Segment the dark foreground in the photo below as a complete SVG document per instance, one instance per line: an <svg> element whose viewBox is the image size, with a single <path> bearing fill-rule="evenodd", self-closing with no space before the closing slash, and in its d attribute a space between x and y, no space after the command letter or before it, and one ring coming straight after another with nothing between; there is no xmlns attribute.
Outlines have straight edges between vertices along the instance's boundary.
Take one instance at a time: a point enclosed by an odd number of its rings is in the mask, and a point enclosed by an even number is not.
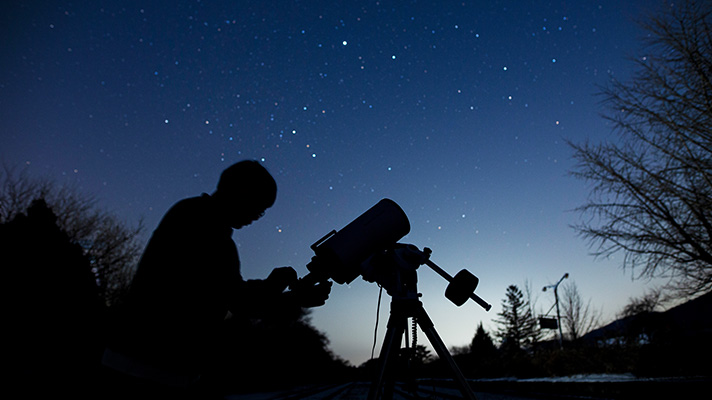
<svg viewBox="0 0 712 400"><path fill-rule="evenodd" d="M555 399L560 400L577 399L612 400L635 399L707 399L712 388L712 381L708 378L671 378L669 379L616 381L612 382L590 381L510 381L506 380L476 381L470 382L478 400L504 400ZM367 398L370 382L353 382L339 385L308 386L282 391L228 395L227 400L300 400L304 399L325 400L349 400L354 399L363 400ZM394 400L437 399L462 399L460 391L448 381L421 381L416 392L397 384L394 396Z"/></svg>

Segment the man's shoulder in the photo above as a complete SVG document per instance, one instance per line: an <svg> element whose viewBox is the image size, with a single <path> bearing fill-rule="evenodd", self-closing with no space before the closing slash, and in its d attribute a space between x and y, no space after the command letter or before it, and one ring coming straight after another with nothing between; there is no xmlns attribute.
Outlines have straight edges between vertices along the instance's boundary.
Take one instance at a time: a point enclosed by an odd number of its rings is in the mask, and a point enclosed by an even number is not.
<svg viewBox="0 0 712 400"><path fill-rule="evenodd" d="M210 195L205 195L182 199L174 204L166 213L163 218L160 225L164 225L173 221L180 220L184 222L195 220L201 220L206 218L211 211L210 200Z"/></svg>
<svg viewBox="0 0 712 400"><path fill-rule="evenodd" d="M183 199L177 202L172 206L170 210L175 210L196 209L201 208L208 207L211 199L210 195L203 193L202 195Z"/></svg>

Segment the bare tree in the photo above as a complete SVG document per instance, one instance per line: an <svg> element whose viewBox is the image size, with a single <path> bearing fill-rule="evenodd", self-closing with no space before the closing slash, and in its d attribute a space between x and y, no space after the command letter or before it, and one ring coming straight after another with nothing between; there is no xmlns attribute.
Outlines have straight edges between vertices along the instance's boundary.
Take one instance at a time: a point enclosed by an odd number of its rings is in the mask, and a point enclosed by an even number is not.
<svg viewBox="0 0 712 400"><path fill-rule="evenodd" d="M619 139L616 143L609 142L598 144L571 144L578 164L572 174L592 184L592 191L588 202L578 209L584 218L574 228L591 243L597 256L607 256L620 251L624 253L622 266L634 272L636 278L667 277L671 283L668 288L683 296L691 296L712 290L712 4L708 1L684 1L667 4L659 16L641 24L648 34L646 55L637 59L637 73L630 82L614 81L603 89L604 104L608 107L605 117L612 122Z"/></svg>
<svg viewBox="0 0 712 400"><path fill-rule="evenodd" d="M141 236L143 227L141 222L134 226L121 222L117 217L99 208L94 197L80 193L75 187L68 185L61 185L49 179L32 177L24 170L20 172L5 166L0 173L0 224L5 223L26 211L34 199L43 199L57 216L57 224L69 237L72 242L79 244L90 261L100 290L107 303L115 302L130 283L136 263L143 247Z"/></svg>
<svg viewBox="0 0 712 400"><path fill-rule="evenodd" d="M601 312L591 307L591 300L585 301L582 297L575 282L571 281L563 285L563 293L560 299L562 313L561 322L566 331L569 340L574 341L595 328L600 324L600 320Z"/></svg>
<svg viewBox="0 0 712 400"><path fill-rule="evenodd" d="M526 279L524 283L524 295L527 303L529 307L529 312L532 317L532 320L536 322L537 315L541 315L541 312L537 313L536 310L536 304L539 298L533 294L537 292L532 289L532 282ZM535 323L534 327L529 334L531 334L530 339L533 344L540 342L545 338L546 332L543 330L538 328L538 324Z"/></svg>
<svg viewBox="0 0 712 400"><path fill-rule="evenodd" d="M619 318L631 317L643 313L656 311L661 305L664 302L662 290L658 288L648 289L641 297L630 298L628 303L619 314Z"/></svg>

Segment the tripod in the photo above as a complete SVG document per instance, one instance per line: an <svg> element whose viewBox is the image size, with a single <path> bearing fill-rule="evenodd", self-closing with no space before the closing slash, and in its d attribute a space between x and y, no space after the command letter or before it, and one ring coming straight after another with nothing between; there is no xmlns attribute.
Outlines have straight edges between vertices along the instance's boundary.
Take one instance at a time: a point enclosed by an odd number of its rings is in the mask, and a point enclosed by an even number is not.
<svg viewBox="0 0 712 400"><path fill-rule="evenodd" d="M427 260L429 253L428 248L424 254L412 246L404 249L406 253L396 254L393 264L395 272L390 276L395 278L388 291L392 295L390 315L384 340L379 357L379 368L369 390L368 400L392 399L395 383L394 362L398 356L401 344L408 325L408 318L413 318L424 333L440 358L446 362L464 398L471 400L476 400L474 393L437 332L432 321L425 310L417 292L417 277L415 269L422 263L433 264Z"/></svg>

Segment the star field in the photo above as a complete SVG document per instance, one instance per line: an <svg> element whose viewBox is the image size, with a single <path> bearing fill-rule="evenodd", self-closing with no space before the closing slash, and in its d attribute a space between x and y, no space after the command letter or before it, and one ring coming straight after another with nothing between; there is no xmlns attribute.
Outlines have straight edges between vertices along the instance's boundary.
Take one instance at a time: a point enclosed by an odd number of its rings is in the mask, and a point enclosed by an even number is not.
<svg viewBox="0 0 712 400"><path fill-rule="evenodd" d="M468 344L480 320L490 328L507 285L532 283L539 307L547 310L554 301L537 290L569 271L584 296L611 317L645 284L630 281L613 260L594 261L569 226L577 219L570 211L585 200L588 188L566 175L572 164L566 141L604 140L612 134L600 114L596 86L633 73L627 58L640 56L640 31L633 21L654 9L649 1L550 2L543 4L514 1L403 2L287 1L180 1L168 2L43 1L10 5L2 17L3 56L0 72L0 156L6 165L21 165L36 174L74 182L130 223L143 217L150 233L166 210L179 199L213 191L221 170L240 159L258 159L273 173L280 187L277 202L261 221L235 233L246 278L261 278L274 266L293 265L302 276L312 255L309 245L334 228L338 230L382 198L392 198L407 212L413 229L403 242L433 248L433 260L453 274L465 267L481 278L479 295L495 306L488 314L471 303L458 309L442 297L446 282L424 267L420 272L422 298L442 337L450 347ZM327 305L313 312L313 324L328 335L335 353L358 365L369 358L378 287L359 280L348 286L335 287Z"/></svg>

